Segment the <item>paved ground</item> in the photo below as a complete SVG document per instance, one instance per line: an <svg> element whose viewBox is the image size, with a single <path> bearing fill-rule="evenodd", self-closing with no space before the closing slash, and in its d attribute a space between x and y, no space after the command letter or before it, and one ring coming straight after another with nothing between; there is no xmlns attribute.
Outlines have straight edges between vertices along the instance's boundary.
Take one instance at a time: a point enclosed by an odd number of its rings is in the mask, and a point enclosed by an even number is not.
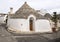
<svg viewBox="0 0 60 42"><path fill-rule="evenodd" d="M1 25L0 23L0 42L16 42L16 39L12 37L12 35L8 32L6 31L5 26L4 24Z"/></svg>
<svg viewBox="0 0 60 42"><path fill-rule="evenodd" d="M28 34L12 34L8 32L5 28L6 27L3 23L1 26L0 24L0 42L56 42L60 41L60 31L56 33L40 33ZM59 39L54 39L57 38Z"/></svg>

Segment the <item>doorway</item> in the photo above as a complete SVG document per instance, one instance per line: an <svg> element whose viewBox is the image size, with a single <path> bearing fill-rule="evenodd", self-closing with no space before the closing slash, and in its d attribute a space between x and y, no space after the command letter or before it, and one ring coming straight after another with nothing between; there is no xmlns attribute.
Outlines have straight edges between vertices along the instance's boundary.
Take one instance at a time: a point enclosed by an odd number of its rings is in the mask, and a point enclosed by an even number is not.
<svg viewBox="0 0 60 42"><path fill-rule="evenodd" d="M33 31L33 28L34 24L33 26L34 20L35 19L31 17L29 21L30 25L30 31Z"/></svg>

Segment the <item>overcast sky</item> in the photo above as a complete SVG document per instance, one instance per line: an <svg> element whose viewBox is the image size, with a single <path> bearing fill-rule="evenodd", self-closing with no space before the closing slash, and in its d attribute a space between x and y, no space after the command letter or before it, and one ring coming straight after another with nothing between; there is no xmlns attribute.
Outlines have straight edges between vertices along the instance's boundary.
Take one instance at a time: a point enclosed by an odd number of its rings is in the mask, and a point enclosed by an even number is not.
<svg viewBox="0 0 60 42"><path fill-rule="evenodd" d="M0 13L8 13L9 12L9 8L12 7L13 7L14 11L14 12L20 8L24 3L25 1L33 8L37 10L43 9L49 11L47 12L56 11L60 11L60 0L0 0Z"/></svg>

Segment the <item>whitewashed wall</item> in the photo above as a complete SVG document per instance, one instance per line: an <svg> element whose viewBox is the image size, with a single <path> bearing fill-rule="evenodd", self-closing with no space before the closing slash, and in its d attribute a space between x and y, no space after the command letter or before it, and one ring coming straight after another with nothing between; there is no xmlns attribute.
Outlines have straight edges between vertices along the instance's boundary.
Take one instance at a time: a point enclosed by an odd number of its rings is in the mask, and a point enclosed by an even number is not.
<svg viewBox="0 0 60 42"><path fill-rule="evenodd" d="M50 24L53 29L54 26L54 22L50 20ZM58 20L57 25L57 27L60 27L60 20Z"/></svg>
<svg viewBox="0 0 60 42"><path fill-rule="evenodd" d="M8 27L15 29L19 31L29 31L28 21L25 19L9 19L8 22Z"/></svg>
<svg viewBox="0 0 60 42"><path fill-rule="evenodd" d="M3 16L0 16L0 23L5 23L4 20L5 22L6 18L7 15Z"/></svg>
<svg viewBox="0 0 60 42"><path fill-rule="evenodd" d="M32 16L34 18L33 22L34 20L33 25L34 32L51 32L51 28L50 23L48 20L44 19L42 19L36 20L36 17L34 15L30 15L29 14L28 19L10 19L9 17L8 21L8 25L7 23L9 29L12 29L14 31L15 30L28 32L27 31L31 32L30 31L30 26L29 21Z"/></svg>
<svg viewBox="0 0 60 42"><path fill-rule="evenodd" d="M26 19L9 19L8 22L8 27L11 28L12 28L19 31L27 31L25 32L30 31L29 28L30 28L29 23L30 22ZM48 20L37 20L36 19L35 23L34 27L35 26L34 30L36 31L34 32L47 32L51 31L51 28Z"/></svg>
<svg viewBox="0 0 60 42"><path fill-rule="evenodd" d="M60 20L58 20L58 24L57 22L58 27L60 27Z"/></svg>
<svg viewBox="0 0 60 42"><path fill-rule="evenodd" d="M51 32L51 27L49 21L47 20L39 19L41 20L37 20L35 23L35 31L38 32Z"/></svg>
<svg viewBox="0 0 60 42"><path fill-rule="evenodd" d="M0 23L4 23L4 17L0 17Z"/></svg>
<svg viewBox="0 0 60 42"><path fill-rule="evenodd" d="M10 19L9 17L8 21L8 25L7 23L8 27L9 28L15 30L21 31L25 31L25 32L29 31L30 33L30 26L29 21L32 16L34 18L33 22L34 20L33 25L34 32L51 32L51 28L50 23L48 20L44 19L42 19L36 20L36 17L34 15L30 15L29 14L28 19Z"/></svg>

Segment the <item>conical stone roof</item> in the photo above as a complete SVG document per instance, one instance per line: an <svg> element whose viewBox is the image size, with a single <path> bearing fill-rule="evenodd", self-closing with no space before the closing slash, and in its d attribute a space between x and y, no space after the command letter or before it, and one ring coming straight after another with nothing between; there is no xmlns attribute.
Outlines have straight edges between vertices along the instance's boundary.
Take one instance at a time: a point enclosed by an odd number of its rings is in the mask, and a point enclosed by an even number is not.
<svg viewBox="0 0 60 42"><path fill-rule="evenodd" d="M48 18L51 19L53 17L48 13L47 13L43 16L46 17L48 20Z"/></svg>
<svg viewBox="0 0 60 42"><path fill-rule="evenodd" d="M40 19L45 18L43 16L38 13L37 12L37 11L30 7L27 3L26 1L22 6L22 7L17 10L14 15L11 15L12 18L28 18L28 16L32 14L33 15L38 19Z"/></svg>

